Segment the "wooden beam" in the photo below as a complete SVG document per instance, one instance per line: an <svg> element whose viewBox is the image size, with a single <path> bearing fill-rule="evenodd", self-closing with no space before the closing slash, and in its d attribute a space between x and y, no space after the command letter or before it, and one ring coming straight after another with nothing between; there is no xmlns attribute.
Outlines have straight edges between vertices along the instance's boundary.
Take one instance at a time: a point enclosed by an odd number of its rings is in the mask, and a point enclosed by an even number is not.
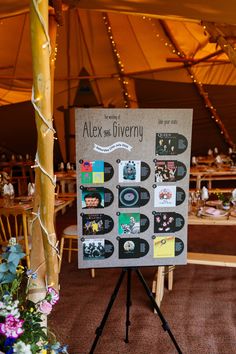
<svg viewBox="0 0 236 354"><path fill-rule="evenodd" d="M236 48L226 39L222 30L223 29L218 28L217 25L217 24L210 22L202 22L202 26L203 25L205 30L209 33L211 37L222 49L227 55L229 59L234 66L236 66Z"/></svg>
<svg viewBox="0 0 236 354"><path fill-rule="evenodd" d="M209 62L209 58L210 59L214 57L223 53L223 50L221 49L204 57L198 59L190 58L166 58L167 62L182 62L186 64L193 65L195 65L202 62ZM216 60L215 60L212 62L216 62ZM219 59L218 62L221 62Z"/></svg>
<svg viewBox="0 0 236 354"><path fill-rule="evenodd" d="M200 94L204 101L205 105L209 110L212 118L213 118L215 123L216 123L220 130L220 132L224 138L227 144L232 147L234 146L234 143L230 135L224 125L221 119L213 105L209 97L207 92L205 90L203 84L199 82L195 79L194 72L190 66L186 65L185 66L185 67L191 78L192 78L196 88L199 94ZM179 48L178 44L173 37L166 23L162 20L159 21L162 27L164 32L169 39L171 41L172 45L176 51L182 53L185 58L185 53L182 52L180 46Z"/></svg>

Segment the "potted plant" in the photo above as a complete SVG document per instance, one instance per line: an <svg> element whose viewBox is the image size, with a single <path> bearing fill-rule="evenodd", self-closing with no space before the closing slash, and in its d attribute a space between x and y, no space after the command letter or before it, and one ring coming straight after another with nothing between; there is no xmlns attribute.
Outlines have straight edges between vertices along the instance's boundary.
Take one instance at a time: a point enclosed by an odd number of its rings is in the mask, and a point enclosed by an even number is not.
<svg viewBox="0 0 236 354"><path fill-rule="evenodd" d="M226 193L218 192L216 193L218 200L222 201L222 208L225 210L229 210L231 206L232 196L232 194L230 193Z"/></svg>
<svg viewBox="0 0 236 354"><path fill-rule="evenodd" d="M23 354L67 353L67 346L61 346L49 329L43 326L43 318L51 312L53 306L58 302L59 298L58 292L53 287L48 287L46 293L45 298L36 303L33 302L28 299L28 289L29 279L37 277L37 274L18 264L24 256L21 246L15 243L15 239L11 239L9 245L1 255L0 274L0 354L5 353L10 354L14 353Z"/></svg>

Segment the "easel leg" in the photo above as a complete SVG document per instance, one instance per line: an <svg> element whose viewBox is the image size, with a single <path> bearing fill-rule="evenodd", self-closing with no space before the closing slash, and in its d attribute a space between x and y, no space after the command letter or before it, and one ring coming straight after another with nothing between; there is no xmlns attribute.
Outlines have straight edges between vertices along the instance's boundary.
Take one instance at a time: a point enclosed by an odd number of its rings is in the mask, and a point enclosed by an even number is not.
<svg viewBox="0 0 236 354"><path fill-rule="evenodd" d="M144 288L147 294L150 299L152 304L156 311L162 323L162 326L165 331L167 331L176 349L179 354L182 354L182 352L174 336L171 331L167 322L161 312L159 307L158 306L152 293L145 281L139 269L136 269L136 273Z"/></svg>
<svg viewBox="0 0 236 354"><path fill-rule="evenodd" d="M102 335L102 332L106 322L121 285L123 279L126 272L127 272L127 289L126 312L126 333L125 342L127 343L129 342L128 337L129 333L130 319L131 293L131 274L132 270L135 270L137 275L143 286L148 296L162 323L162 326L165 331L167 331L178 353L179 354L183 354L174 336L171 331L167 322L161 312L151 291L145 281L139 269L135 268L124 268L121 273L112 295L111 296L109 303L107 307L104 315L99 327L97 327L96 332L96 336L90 351L89 354L93 354L100 336Z"/></svg>
<svg viewBox="0 0 236 354"><path fill-rule="evenodd" d="M115 300L121 285L123 279L126 272L126 270L122 270L122 271L119 278L109 302L106 310L102 320L99 327L97 327L96 332L95 331L96 336L90 351L89 354L93 354L100 336L102 335L102 332L105 325L107 319L111 310L113 304Z"/></svg>
<svg viewBox="0 0 236 354"><path fill-rule="evenodd" d="M129 267L127 270L127 290L126 307L126 332L125 343L129 343L128 334L129 336L129 327L131 324L130 319L130 315L131 297L131 271L132 271Z"/></svg>

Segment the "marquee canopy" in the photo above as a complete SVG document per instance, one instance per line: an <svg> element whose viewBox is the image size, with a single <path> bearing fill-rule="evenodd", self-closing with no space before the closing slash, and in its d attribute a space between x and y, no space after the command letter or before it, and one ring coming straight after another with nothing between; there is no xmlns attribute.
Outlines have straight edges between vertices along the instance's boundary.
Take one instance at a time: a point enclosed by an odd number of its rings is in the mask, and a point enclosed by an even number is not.
<svg viewBox="0 0 236 354"><path fill-rule="evenodd" d="M73 146L74 132L71 117L71 107L76 106L129 107L168 106L167 100L172 101L172 105L178 107L178 91L191 85L201 98L201 104L208 107L208 113L200 114L200 131L212 129L212 136L216 143L226 139L227 143L234 141L236 134L234 119L235 106L230 98L236 84L235 55L236 29L236 6L234 1L223 2L219 0L213 2L209 0L201 1L191 0L178 2L171 0L167 2L162 0L127 0L119 1L89 0L64 0L60 11L60 1L52 1L62 20L62 26L58 27L54 101L55 105L54 111L55 123L64 159L73 160ZM10 0L0 3L0 106L30 100L32 83L32 65L29 26L28 0ZM163 86L166 82L165 88L174 83L181 85L177 91L168 91L167 96L163 96ZM221 94L214 91L213 86L222 89L229 88L225 99L221 99ZM198 100L193 103L186 100L188 89L181 94L186 98L181 107L199 104ZM66 131L71 142L70 149L63 144ZM150 102L159 97L162 101L158 103ZM202 118L208 115L208 123ZM227 113L222 112L226 106Z"/></svg>

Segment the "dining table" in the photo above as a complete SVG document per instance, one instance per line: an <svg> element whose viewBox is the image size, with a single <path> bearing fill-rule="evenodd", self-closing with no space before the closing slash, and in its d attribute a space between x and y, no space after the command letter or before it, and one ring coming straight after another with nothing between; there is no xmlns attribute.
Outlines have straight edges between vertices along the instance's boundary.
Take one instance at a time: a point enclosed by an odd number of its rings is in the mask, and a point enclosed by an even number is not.
<svg viewBox="0 0 236 354"><path fill-rule="evenodd" d="M72 195L76 196L76 171L74 170L70 170L68 171L60 171L55 173L56 179L57 184L59 188L58 189L58 195L64 195L69 194L67 195Z"/></svg>
<svg viewBox="0 0 236 354"><path fill-rule="evenodd" d="M202 184L205 180L207 182L207 186L210 190L213 186L213 182L216 181L236 181L236 166L223 165L221 166L192 166L190 169L190 180L191 182L195 182L195 188L199 190L200 189L202 188Z"/></svg>
<svg viewBox="0 0 236 354"><path fill-rule="evenodd" d="M189 213L188 218L188 225L194 225L205 226L203 225L212 226L225 226L225 232L227 232L227 227L231 226L236 228L236 207L234 204L229 210L225 210L218 206L215 208L206 204L207 205L198 209L194 209ZM189 252L187 257L188 259L188 263L195 264L216 265L229 266L236 267L236 255L215 254L209 253L201 253ZM228 260L229 264L226 264Z"/></svg>
<svg viewBox="0 0 236 354"><path fill-rule="evenodd" d="M236 227L236 206L232 206L229 210L225 211L219 208L219 212L214 214L207 214L208 207L210 212L212 212L212 206L206 205L200 208L192 208L188 215L188 225L209 226L225 226L225 232L227 232L227 226ZM193 264L209 266L217 266L232 267L236 267L236 255L221 254L209 253L191 252L187 252L187 264ZM164 293L164 279L167 274L168 278L168 290L171 291L173 286L174 268L176 267L170 266L159 266L155 274L152 286L152 290L155 295L155 299L159 307L163 299Z"/></svg>
<svg viewBox="0 0 236 354"><path fill-rule="evenodd" d="M9 198L0 198L0 208L23 209L21 210L23 211L28 211L30 215L33 210L33 200L31 196L21 196L23 197ZM54 207L54 220L56 220L56 217L59 212L64 210L66 207L71 205L75 199L75 197L71 196L72 197L59 198L55 198Z"/></svg>

